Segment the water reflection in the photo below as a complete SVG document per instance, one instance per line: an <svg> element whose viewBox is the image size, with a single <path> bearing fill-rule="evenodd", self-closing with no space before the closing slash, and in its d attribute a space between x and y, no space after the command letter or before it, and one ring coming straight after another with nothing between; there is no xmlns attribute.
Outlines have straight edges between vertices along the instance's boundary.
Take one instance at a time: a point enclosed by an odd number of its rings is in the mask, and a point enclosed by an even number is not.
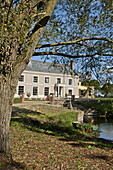
<svg viewBox="0 0 113 170"><path fill-rule="evenodd" d="M113 142L113 123L100 123L99 126L99 138L103 138L108 140L112 140Z"/></svg>

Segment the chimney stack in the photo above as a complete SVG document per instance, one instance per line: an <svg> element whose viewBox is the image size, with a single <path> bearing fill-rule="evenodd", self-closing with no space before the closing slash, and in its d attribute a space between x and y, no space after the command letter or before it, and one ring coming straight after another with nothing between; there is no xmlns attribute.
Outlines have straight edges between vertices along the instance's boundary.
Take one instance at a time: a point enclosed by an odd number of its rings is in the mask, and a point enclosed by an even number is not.
<svg viewBox="0 0 113 170"><path fill-rule="evenodd" d="M71 70L74 70L74 60L71 60L70 62L70 66Z"/></svg>

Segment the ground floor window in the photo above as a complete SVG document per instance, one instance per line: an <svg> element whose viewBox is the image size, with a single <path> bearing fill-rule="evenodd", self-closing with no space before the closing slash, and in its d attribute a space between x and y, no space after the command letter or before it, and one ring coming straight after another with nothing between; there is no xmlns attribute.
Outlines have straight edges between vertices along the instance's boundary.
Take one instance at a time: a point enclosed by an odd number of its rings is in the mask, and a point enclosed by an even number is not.
<svg viewBox="0 0 113 170"><path fill-rule="evenodd" d="M69 89L68 92L69 95L72 95L72 89Z"/></svg>
<svg viewBox="0 0 113 170"><path fill-rule="evenodd" d="M33 87L33 95L38 95L38 87Z"/></svg>
<svg viewBox="0 0 113 170"><path fill-rule="evenodd" d="M49 95L49 87L45 87L44 90L44 95L47 96Z"/></svg>
<svg viewBox="0 0 113 170"><path fill-rule="evenodd" d="M18 86L18 95L22 94L23 92L24 94L24 86Z"/></svg>

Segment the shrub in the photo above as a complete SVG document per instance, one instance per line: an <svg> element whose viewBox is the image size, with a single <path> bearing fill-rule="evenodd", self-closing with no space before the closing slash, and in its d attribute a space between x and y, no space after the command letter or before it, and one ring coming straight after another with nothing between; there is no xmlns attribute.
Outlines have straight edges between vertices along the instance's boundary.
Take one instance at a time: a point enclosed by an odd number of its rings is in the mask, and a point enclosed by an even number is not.
<svg viewBox="0 0 113 170"><path fill-rule="evenodd" d="M101 116L102 115L106 117L108 117L113 116L113 100L109 100L108 99L104 100L92 100L82 101L78 101L75 103L80 104L83 106L87 109L91 109L96 110L99 115Z"/></svg>

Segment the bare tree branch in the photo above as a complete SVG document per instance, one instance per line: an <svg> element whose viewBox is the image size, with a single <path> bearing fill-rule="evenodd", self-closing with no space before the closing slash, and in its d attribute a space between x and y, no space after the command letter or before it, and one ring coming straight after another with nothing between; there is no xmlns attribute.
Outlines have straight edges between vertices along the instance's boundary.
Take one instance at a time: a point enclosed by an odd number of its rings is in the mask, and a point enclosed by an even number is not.
<svg viewBox="0 0 113 170"><path fill-rule="evenodd" d="M9 14L13 3L13 0L11 0L9 7L9 9L7 15L7 19L6 23L8 23Z"/></svg>
<svg viewBox="0 0 113 170"><path fill-rule="evenodd" d="M47 55L54 55L66 57L71 58L76 58L89 57L94 57L96 55L111 56L113 56L112 54L105 54L95 53L91 55L89 54L83 55L79 55L75 56L62 53L54 52L36 52L32 55L34 56Z"/></svg>
<svg viewBox="0 0 113 170"><path fill-rule="evenodd" d="M105 37L90 37L88 38L83 38L73 41L62 42L50 44L38 45L35 47L38 49L48 47L57 46L64 45L77 44L79 42L89 40L100 40L107 41L111 43L113 43L113 40L109 39Z"/></svg>

